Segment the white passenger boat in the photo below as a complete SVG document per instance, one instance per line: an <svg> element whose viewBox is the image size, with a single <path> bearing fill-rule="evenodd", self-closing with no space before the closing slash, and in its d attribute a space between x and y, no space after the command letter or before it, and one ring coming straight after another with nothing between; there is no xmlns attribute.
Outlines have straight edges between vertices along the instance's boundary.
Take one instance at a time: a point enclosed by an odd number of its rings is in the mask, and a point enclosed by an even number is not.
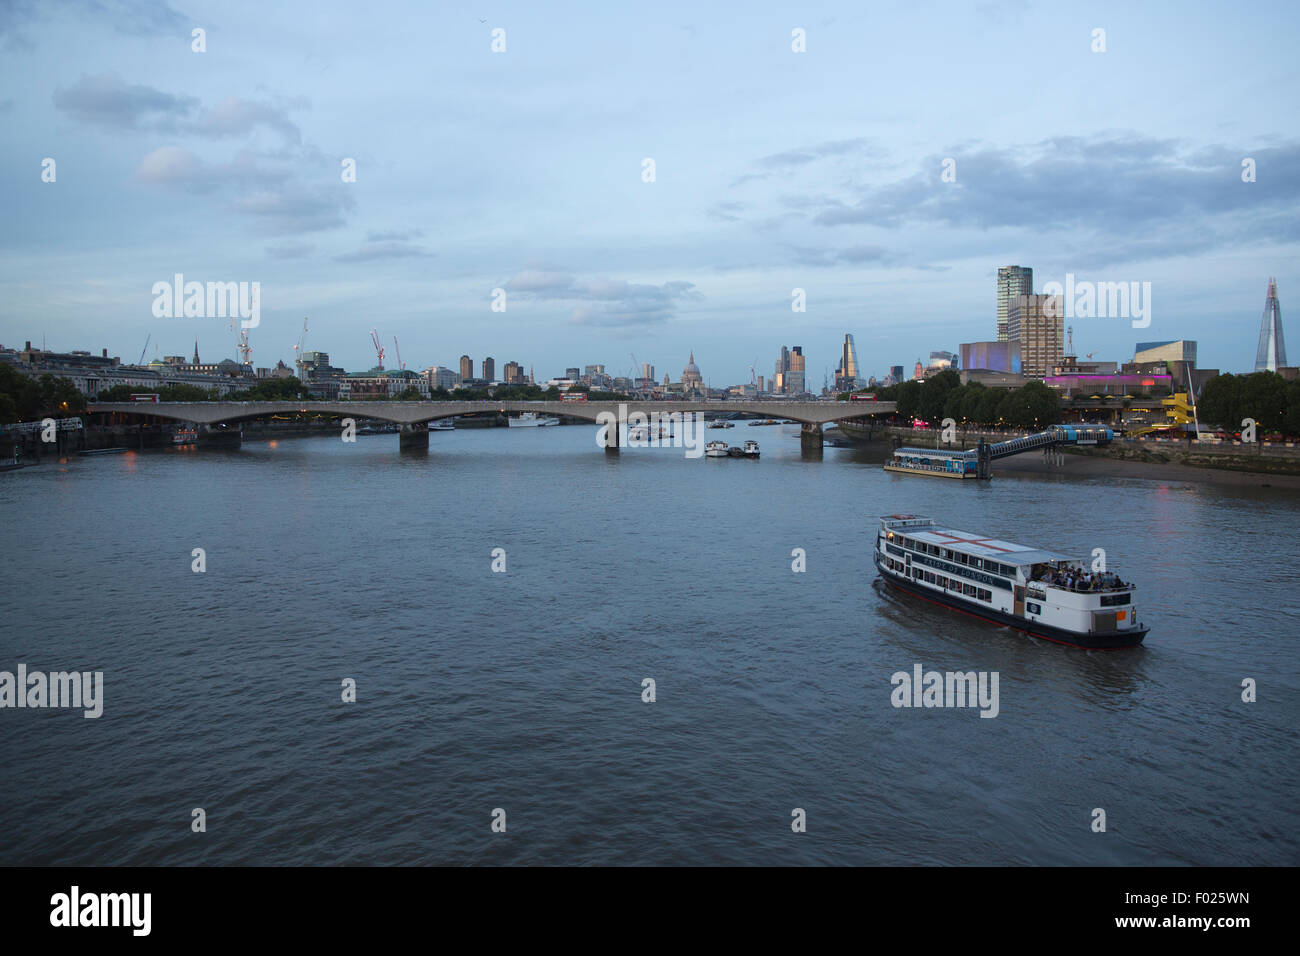
<svg viewBox="0 0 1300 956"><path fill-rule="evenodd" d="M512 417L508 419L509 427L538 427L558 425L560 419L551 417L539 416L535 413L531 412L525 412L516 417Z"/></svg>
<svg viewBox="0 0 1300 956"><path fill-rule="evenodd" d="M429 426L429 431L449 431L454 430L454 421L450 418L444 418L430 421Z"/></svg>
<svg viewBox="0 0 1300 956"><path fill-rule="evenodd" d="M760 458L760 453L758 441L751 440L746 440L743 447L743 456L747 458Z"/></svg>
<svg viewBox="0 0 1300 956"><path fill-rule="evenodd" d="M719 441L711 441L706 444L705 449L705 453L707 457L718 458L728 457L729 451L729 447L727 443Z"/></svg>
<svg viewBox="0 0 1300 956"><path fill-rule="evenodd" d="M1081 559L936 525L931 518L907 514L882 516L873 555L879 574L887 583L911 594L1058 643L1097 650L1140 645L1149 628L1138 621L1133 599L1135 587L1113 574L1088 571Z"/></svg>

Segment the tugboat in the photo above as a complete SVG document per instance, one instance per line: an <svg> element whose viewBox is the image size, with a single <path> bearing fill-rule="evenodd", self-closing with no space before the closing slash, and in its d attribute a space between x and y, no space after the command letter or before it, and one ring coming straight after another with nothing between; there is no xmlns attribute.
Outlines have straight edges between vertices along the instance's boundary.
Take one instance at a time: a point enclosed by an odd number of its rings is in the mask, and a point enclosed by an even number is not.
<svg viewBox="0 0 1300 956"><path fill-rule="evenodd" d="M197 429L192 426L183 426L175 428L172 438L173 445L178 446L189 445L197 443L198 439Z"/></svg>
<svg viewBox="0 0 1300 956"><path fill-rule="evenodd" d="M744 444L742 453L743 457L756 459L760 458L759 443L753 440L746 440Z"/></svg>
<svg viewBox="0 0 1300 956"><path fill-rule="evenodd" d="M1135 586L1110 573L1087 572L1081 559L936 525L931 518L908 514L882 515L873 557L879 574L888 584L914 595L1056 643L1087 649L1113 649L1140 645L1150 628L1138 621L1133 599Z"/></svg>
<svg viewBox="0 0 1300 956"><path fill-rule="evenodd" d="M715 458L723 458L729 456L729 447L726 442L716 441L706 443L705 450L706 457Z"/></svg>

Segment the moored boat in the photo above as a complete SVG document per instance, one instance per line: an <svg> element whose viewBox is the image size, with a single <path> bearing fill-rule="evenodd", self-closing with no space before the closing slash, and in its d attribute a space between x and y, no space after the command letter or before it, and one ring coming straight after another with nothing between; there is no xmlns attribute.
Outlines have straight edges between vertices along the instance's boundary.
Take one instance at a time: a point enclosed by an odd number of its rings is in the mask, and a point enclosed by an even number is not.
<svg viewBox="0 0 1300 956"><path fill-rule="evenodd" d="M559 418L540 416L533 412L523 412L519 416L508 418L509 427L539 427L555 425L559 425Z"/></svg>
<svg viewBox="0 0 1300 956"><path fill-rule="evenodd" d="M743 457L750 458L760 458L759 443L753 440L746 440L743 446L742 453Z"/></svg>
<svg viewBox="0 0 1300 956"><path fill-rule="evenodd" d="M717 441L711 441L706 444L705 449L705 457L718 458L728 457L729 446L725 442Z"/></svg>
<svg viewBox="0 0 1300 956"><path fill-rule="evenodd" d="M1050 641L1094 650L1137 646L1150 628L1138 621L1133 598L1136 587L1111 573L1086 571L1081 559L936 525L931 518L908 514L882 515L873 556L879 575L890 585L920 597Z"/></svg>

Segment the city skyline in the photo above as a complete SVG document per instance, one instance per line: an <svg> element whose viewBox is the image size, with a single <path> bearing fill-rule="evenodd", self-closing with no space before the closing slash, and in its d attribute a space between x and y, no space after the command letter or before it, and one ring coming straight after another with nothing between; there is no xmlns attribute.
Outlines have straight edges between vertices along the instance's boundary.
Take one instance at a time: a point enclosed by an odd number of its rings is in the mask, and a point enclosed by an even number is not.
<svg viewBox="0 0 1300 956"><path fill-rule="evenodd" d="M669 3L653 27L613 10L560 18L509 5L486 20L398 5L408 29L399 37L363 9L336 11L318 26L305 8L122 7L75 3L53 10L20 4L0 15L9 91L0 99L6 195L0 341L107 347L133 361L148 335L168 353L234 354L234 339L220 319L154 319L151 286L180 272L203 281L261 282L262 322L249 332L257 365L290 359L304 314L337 364L361 370L374 364L367 330L400 339L409 368L510 350L549 371L600 360L617 370L632 353L674 371L694 349L713 383L749 381L748 364L784 341L805 345L810 384L819 388L846 331L857 335L865 375L940 349L994 338L995 270L1011 262L1033 267L1038 288L1071 272L1088 281L1151 281L1154 319L1142 338L1193 338L1224 369L1252 367L1263 277L1277 275L1282 297L1297 283L1295 245L1300 163L1284 29L1261 34L1253 19L1187 15L1175 3L1106 11L1107 51L1092 52L1091 29L1069 12L998 2L936 18L914 10L799 12L737 21L725 14ZM1021 77L998 51L1031 42L1064 69L1019 90L1017 111L1003 110L1003 87ZM1076 349L1123 358L1138 336L1122 318L1073 323ZM900 76L885 104L860 102L855 91ZM1259 16L1292 25L1300 16L1290 4L1265 4ZM1130 90L1155 74L1181 77L1134 102ZM793 28L807 31L806 53L791 50ZM491 29L505 29L506 51L493 54ZM492 312L493 289L506 291L506 311ZM204 53L192 50L194 28L207 30ZM804 290L806 312L791 311L793 290ZM426 37L440 37L439 57L427 57Z"/></svg>

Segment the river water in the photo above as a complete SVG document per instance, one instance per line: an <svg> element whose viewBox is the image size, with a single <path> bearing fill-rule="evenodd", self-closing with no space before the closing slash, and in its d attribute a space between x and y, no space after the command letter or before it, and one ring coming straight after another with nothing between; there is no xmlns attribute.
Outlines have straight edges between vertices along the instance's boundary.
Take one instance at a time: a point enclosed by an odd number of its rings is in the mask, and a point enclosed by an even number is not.
<svg viewBox="0 0 1300 956"><path fill-rule="evenodd" d="M1127 480L1012 475L961 483L885 474L869 452L826 448L824 460L803 459L795 429L742 427L712 436L762 441L761 461L687 459L679 448L598 450L591 427L471 430L432 434L428 455L399 454L397 435L248 442L238 452L161 451L53 462L0 477L4 577L0 669L103 671L103 717L66 709L0 709L0 864L785 863L886 864L1300 864L1297 643L1300 498L1291 492ZM1058 646L881 589L869 557L879 513L925 513L956 527L1083 556L1104 547L1111 568L1138 584L1136 607L1152 629L1141 649L1093 653ZM890 675L914 668L998 673L1000 710L894 708ZM1257 681L1258 702L1241 701L1245 678ZM794 809L806 812L807 833L791 832ZM205 810L206 833L191 831L193 809ZM341 701L345 678L356 680L356 702ZM192 571L194 548L205 549L206 572ZM806 553L806 572L792 572L793 549ZM1106 832L1092 832L1095 808L1106 811ZM654 680L655 702L642 702L643 679ZM495 809L505 811L506 832L491 829ZM505 572L492 571L494 549L504 549Z"/></svg>

